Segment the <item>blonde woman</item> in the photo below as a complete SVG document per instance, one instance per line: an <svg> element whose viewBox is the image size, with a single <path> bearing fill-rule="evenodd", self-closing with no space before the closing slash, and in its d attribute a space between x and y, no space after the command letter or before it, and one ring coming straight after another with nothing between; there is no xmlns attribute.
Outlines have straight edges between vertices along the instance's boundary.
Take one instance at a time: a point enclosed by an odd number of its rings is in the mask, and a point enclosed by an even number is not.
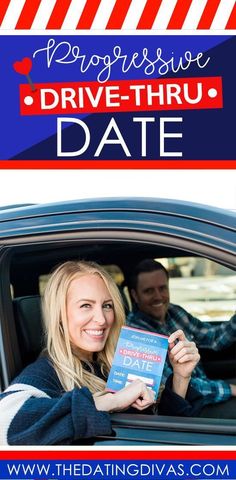
<svg viewBox="0 0 236 480"><path fill-rule="evenodd" d="M122 303L118 289L109 274L98 265L92 262L68 261L57 268L51 276L44 295L44 316L47 345L39 358L19 375L0 397L0 444L25 445L39 445L68 444L98 435L108 435L112 433L109 412L121 411L131 407L141 412L154 404L154 395L139 379L116 393L109 393L105 391L107 377L111 366L120 329L125 319ZM160 412L177 415L189 415L198 411L201 400L189 386L191 372L200 358L195 344L187 341L182 331L177 331L169 337L170 350L169 354L173 367L173 378L169 379L160 400Z"/></svg>

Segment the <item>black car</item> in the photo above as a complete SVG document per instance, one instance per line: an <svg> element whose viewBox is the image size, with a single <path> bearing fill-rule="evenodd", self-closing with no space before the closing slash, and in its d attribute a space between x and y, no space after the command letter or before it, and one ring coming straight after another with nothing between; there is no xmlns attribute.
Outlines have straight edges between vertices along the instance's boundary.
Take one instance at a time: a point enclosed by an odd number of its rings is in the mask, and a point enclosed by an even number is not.
<svg viewBox="0 0 236 480"><path fill-rule="evenodd" d="M172 300L180 304L199 318L213 322L227 321L235 311L236 283L235 267L236 263L236 213L202 205L172 200L133 198L83 200L52 204L5 207L0 210L0 257L1 267L0 332L0 380L2 391L22 368L36 358L43 346L42 324L40 306L40 300L49 274L57 264L70 259L94 260L107 268L119 286L127 313L133 307L129 292L129 276L137 262L145 258L159 259L168 269L170 276ZM103 445L236 445L236 420L173 417L127 414L111 414L114 433L109 439L102 437L91 439L90 444ZM201 352L205 368L209 376L224 379L236 377L236 344L218 353L207 350Z"/></svg>

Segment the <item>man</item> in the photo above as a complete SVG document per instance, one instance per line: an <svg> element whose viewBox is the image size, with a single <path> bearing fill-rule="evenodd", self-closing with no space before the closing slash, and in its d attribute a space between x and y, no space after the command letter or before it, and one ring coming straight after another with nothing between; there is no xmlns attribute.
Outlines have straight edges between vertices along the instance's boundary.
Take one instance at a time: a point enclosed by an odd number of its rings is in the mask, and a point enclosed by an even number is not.
<svg viewBox="0 0 236 480"><path fill-rule="evenodd" d="M195 341L198 347L208 348L219 350L228 346L236 340L236 313L229 321L217 326L199 320L191 315L181 307L170 303L169 284L169 276L167 271L162 264L151 259L141 261L137 266L130 281L130 291L137 308L127 316L127 324L130 326L155 332L162 334L169 335L177 329L182 329L188 339ZM201 361L195 368L192 374L192 384L196 390L200 391L204 397L204 406L200 416L208 417L229 418L236 418L236 397L236 379L229 382L222 380L212 380L207 377ZM171 367L167 360L165 366L163 376L164 383L171 372Z"/></svg>

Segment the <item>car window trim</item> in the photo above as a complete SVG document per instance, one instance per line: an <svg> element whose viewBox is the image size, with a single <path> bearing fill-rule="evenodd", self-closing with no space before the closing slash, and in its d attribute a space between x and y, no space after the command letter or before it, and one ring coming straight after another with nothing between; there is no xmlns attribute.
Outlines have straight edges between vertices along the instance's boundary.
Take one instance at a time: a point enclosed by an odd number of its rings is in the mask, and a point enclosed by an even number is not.
<svg viewBox="0 0 236 480"><path fill-rule="evenodd" d="M16 238L7 240L4 243L5 247L22 247L28 245L49 245L52 243L60 244L62 242L66 243L70 241L77 242L93 241L100 242L108 241L109 242L117 242L144 243L159 246L173 247L188 253L199 255L221 263L230 268L236 268L235 246L231 249L223 251L221 247L200 241L188 239L183 239L170 234L165 234L157 232L140 232L135 230L131 232L124 230L111 230L93 231L81 231L62 233L47 234Z"/></svg>

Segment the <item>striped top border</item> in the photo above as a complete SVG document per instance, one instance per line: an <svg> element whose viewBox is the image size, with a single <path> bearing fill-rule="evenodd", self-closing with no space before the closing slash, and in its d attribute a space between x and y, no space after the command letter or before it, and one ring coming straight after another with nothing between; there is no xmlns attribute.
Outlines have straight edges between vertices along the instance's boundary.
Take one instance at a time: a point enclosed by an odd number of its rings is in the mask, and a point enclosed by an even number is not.
<svg viewBox="0 0 236 480"><path fill-rule="evenodd" d="M102 30L106 31L113 30L141 30L164 31L179 30L184 31L193 30L197 31L206 30L212 31L221 30L227 31L236 29L236 0L0 0L0 30L16 31L21 30L63 30L70 30L74 31L85 30Z"/></svg>

